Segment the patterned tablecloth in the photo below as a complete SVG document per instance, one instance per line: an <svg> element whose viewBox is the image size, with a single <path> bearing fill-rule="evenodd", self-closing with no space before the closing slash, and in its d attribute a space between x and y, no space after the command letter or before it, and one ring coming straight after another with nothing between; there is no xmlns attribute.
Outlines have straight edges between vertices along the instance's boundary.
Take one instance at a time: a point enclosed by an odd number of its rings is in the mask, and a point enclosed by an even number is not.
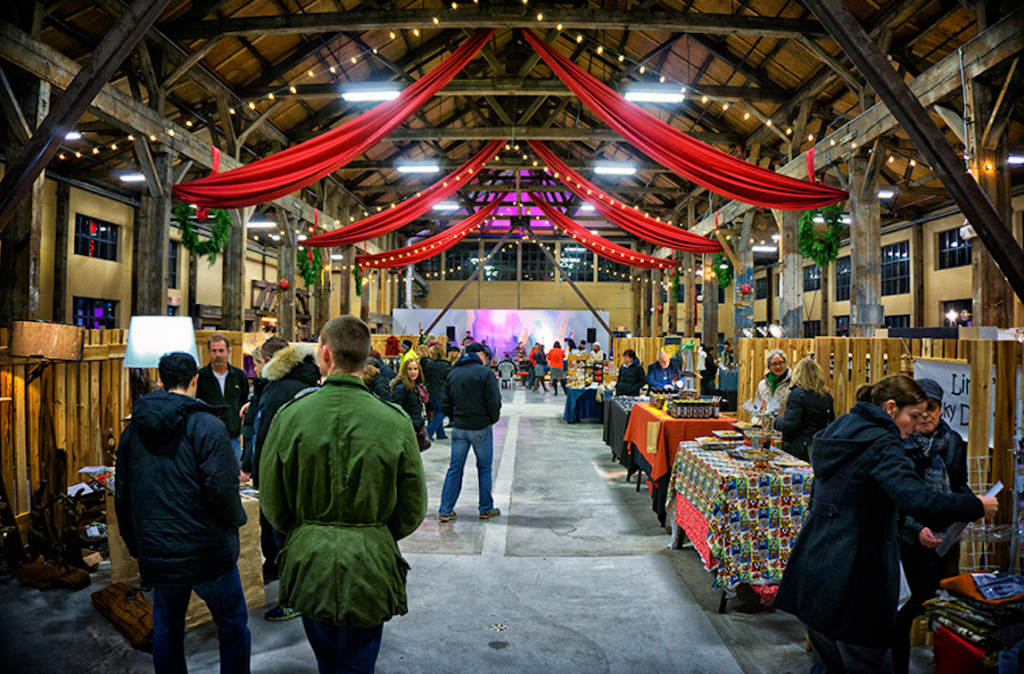
<svg viewBox="0 0 1024 674"><path fill-rule="evenodd" d="M751 462L733 458L726 451L706 451L694 442L684 442L679 445L672 471L668 494L676 499L675 518L702 557L707 570L716 572L714 587L732 588L741 583L753 585L774 584L780 581L790 554L807 515L813 480L810 468L772 469L768 471L754 470Z"/></svg>

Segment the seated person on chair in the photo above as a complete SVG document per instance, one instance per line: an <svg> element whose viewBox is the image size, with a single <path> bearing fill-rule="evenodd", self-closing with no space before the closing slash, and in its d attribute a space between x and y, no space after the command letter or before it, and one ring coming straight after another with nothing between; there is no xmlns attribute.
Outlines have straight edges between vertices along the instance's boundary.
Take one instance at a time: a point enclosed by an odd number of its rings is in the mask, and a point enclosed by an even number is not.
<svg viewBox="0 0 1024 674"><path fill-rule="evenodd" d="M674 381L678 379L681 375L678 362L671 360L669 354L664 351L659 352L657 360L648 367L647 382L651 390L662 389L672 386Z"/></svg>

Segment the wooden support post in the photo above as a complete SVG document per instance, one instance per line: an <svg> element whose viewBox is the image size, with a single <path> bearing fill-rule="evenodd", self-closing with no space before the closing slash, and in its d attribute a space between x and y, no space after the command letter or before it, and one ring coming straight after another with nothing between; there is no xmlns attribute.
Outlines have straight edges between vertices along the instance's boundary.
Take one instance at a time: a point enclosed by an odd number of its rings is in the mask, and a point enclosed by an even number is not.
<svg viewBox="0 0 1024 674"><path fill-rule="evenodd" d="M926 313L924 287L924 270L923 223L917 223L912 227L910 255L911 259L911 275L913 323L913 327L921 328L926 326Z"/></svg>
<svg viewBox="0 0 1024 674"><path fill-rule="evenodd" d="M768 323L774 322L774 307L775 295L773 288L775 284L774 277L774 269L772 266L768 266L766 270L766 319Z"/></svg>
<svg viewBox="0 0 1024 674"><path fill-rule="evenodd" d="M754 284L753 271L752 231L754 211L743 215L743 221L738 237L738 241L734 249L740 264L735 268L733 279L734 311L734 327L733 344L737 343L740 338L744 336L744 330L753 328L753 288ZM717 344L717 331L710 341L705 338L706 343ZM750 288L751 293L744 293L741 288L745 285Z"/></svg>
<svg viewBox="0 0 1024 674"><path fill-rule="evenodd" d="M40 261L44 190L44 177L39 172L37 177L23 186L22 196L9 213L9 226L4 230L4 222L0 220L0 284L6 301L0 302L0 326L9 326L13 320L35 320L41 318L39 293L40 285ZM17 77L11 72L10 85L29 129L36 129L47 116L50 103L50 84L27 77ZM26 142L15 126L2 123L3 149L7 157L6 171L2 188L15 179L11 159L24 153L33 141L30 137ZM0 188L0 205L4 199L4 192Z"/></svg>
<svg viewBox="0 0 1024 674"><path fill-rule="evenodd" d="M680 332L678 324L678 296L682 290L683 270L679 269L679 277L680 285L675 287L672 280L677 271L671 270L668 281L669 289L668 287L667 325L666 330L670 335L674 335ZM685 254L681 254L683 258L680 262L685 269Z"/></svg>
<svg viewBox="0 0 1024 674"><path fill-rule="evenodd" d="M884 324L884 315L881 303L880 259L881 241L880 218L880 204L877 195L877 175L881 162L875 158L884 153L865 154L857 153L850 158L849 169L851 213L851 278L850 337L872 337L876 329Z"/></svg>
<svg viewBox="0 0 1024 674"><path fill-rule="evenodd" d="M501 248L510 237L514 230L511 226L502 238L479 263L473 273L453 296L425 331L425 334L432 334L433 330L458 299L465 291L476 279L489 261L501 250Z"/></svg>
<svg viewBox="0 0 1024 674"><path fill-rule="evenodd" d="M632 323L632 334L636 337L642 337L643 309L643 277L640 269L632 268L630 272L631 281L633 318Z"/></svg>
<svg viewBox="0 0 1024 674"><path fill-rule="evenodd" d="M644 270L642 275L643 281L642 289L643 303L643 314L641 318L641 328L643 337L653 337L650 333L651 327L651 321L650 317L653 310L653 291L652 274L650 270Z"/></svg>
<svg viewBox="0 0 1024 674"><path fill-rule="evenodd" d="M58 181L56 188L55 227L55 250L53 280L53 320L62 323L68 322L68 282L67 261L71 253L69 248L70 208L70 184L64 181Z"/></svg>
<svg viewBox="0 0 1024 674"><path fill-rule="evenodd" d="M196 329L199 329L201 322L198 316L197 307L197 289L198 267L198 256L189 252L188 257L188 274L187 305L186 312L191 318Z"/></svg>
<svg viewBox="0 0 1024 674"><path fill-rule="evenodd" d="M251 209L230 209L233 224L222 252L222 280L221 321L219 326L221 330L236 331L243 331L245 327L244 318L244 289L246 274L246 226Z"/></svg>
<svg viewBox="0 0 1024 674"><path fill-rule="evenodd" d="M170 149L162 145L154 145L150 147L153 162L154 179L163 187L159 196L154 196L150 189L143 193L138 214L134 245L133 296L133 315L165 315L167 308L167 277L168 247L170 236L172 156Z"/></svg>
<svg viewBox="0 0 1024 674"><path fill-rule="evenodd" d="M663 311L665 306L662 304L663 290L662 285L663 273L661 269L650 270L651 282L651 295L652 297L650 315L650 337L660 337L663 331L663 313L658 311L658 306L662 306Z"/></svg>
<svg viewBox="0 0 1024 674"><path fill-rule="evenodd" d="M329 249L315 249L312 254L320 256L322 267L314 288L314 309L313 334L319 335L323 327L331 318L332 272L333 263L331 258Z"/></svg>
<svg viewBox="0 0 1024 674"><path fill-rule="evenodd" d="M277 335L292 342L295 338L296 291L296 271L297 237L291 217L280 209L277 213L277 221L283 231L281 240L278 244L278 281L288 280L288 287L284 289L278 287L277 320Z"/></svg>
<svg viewBox="0 0 1024 674"><path fill-rule="evenodd" d="M798 338L803 336L803 257L799 251L799 211L782 211L781 216L781 224L782 268L779 287L780 307L780 322L787 338ZM771 316L767 321L771 324Z"/></svg>
<svg viewBox="0 0 1024 674"><path fill-rule="evenodd" d="M718 284L716 276L711 268L713 264L713 255L704 255L704 262L705 277L703 282L702 293L703 299L702 334L701 338L703 342L717 344L719 307L718 302Z"/></svg>

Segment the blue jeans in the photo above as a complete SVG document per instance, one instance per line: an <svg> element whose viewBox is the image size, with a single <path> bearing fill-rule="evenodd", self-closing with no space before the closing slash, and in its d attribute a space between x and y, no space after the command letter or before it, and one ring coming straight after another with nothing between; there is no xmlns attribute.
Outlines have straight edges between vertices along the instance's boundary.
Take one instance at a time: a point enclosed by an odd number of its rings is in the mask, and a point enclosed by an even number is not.
<svg viewBox="0 0 1024 674"><path fill-rule="evenodd" d="M444 439L447 437L444 431L444 417L440 400L437 400L436 397L431 397L430 402L434 411L434 415L433 419L427 426L428 437L433 439L435 435L439 439Z"/></svg>
<svg viewBox="0 0 1024 674"><path fill-rule="evenodd" d="M242 451L242 447L241 440L238 436L234 438L230 439L231 448L237 462L241 462Z"/></svg>
<svg viewBox="0 0 1024 674"><path fill-rule="evenodd" d="M479 512L483 514L493 509L493 500L491 492L492 483L493 437L492 426L486 428L479 430L468 430L453 428L451 436L451 460L442 491L439 514L445 515L452 512L460 494L463 480L463 472L471 445L476 456L479 487Z"/></svg>
<svg viewBox="0 0 1024 674"><path fill-rule="evenodd" d="M183 674L187 671L184 648L185 617L192 589L207 603L217 627L220 651L220 670L222 674L248 674L250 669L251 636L247 624L247 607L237 567L215 579L194 585L153 586L153 657L156 674Z"/></svg>
<svg viewBox="0 0 1024 674"><path fill-rule="evenodd" d="M330 674L346 672L372 674L380 648L383 625L365 628L339 626L316 620L303 616L302 621L308 639L316 657L320 674Z"/></svg>

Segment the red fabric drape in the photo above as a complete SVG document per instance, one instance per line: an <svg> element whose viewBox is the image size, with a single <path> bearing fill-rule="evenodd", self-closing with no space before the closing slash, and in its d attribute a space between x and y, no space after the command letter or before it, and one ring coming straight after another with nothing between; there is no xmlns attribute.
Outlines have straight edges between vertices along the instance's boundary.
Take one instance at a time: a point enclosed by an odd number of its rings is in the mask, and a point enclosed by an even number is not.
<svg viewBox="0 0 1024 674"><path fill-rule="evenodd" d="M395 100L383 103L354 119L317 137L273 155L227 172L173 186L173 196L183 201L209 207L234 208L256 205L294 192L337 170L383 139L446 85L478 52L490 38L494 31L490 29L476 32L436 68L403 91Z"/></svg>
<svg viewBox="0 0 1024 674"><path fill-rule="evenodd" d="M371 255L360 255L355 258L358 265L368 268L391 268L407 266L435 256L450 248L483 222L506 197L502 194L467 219L433 236L406 247Z"/></svg>
<svg viewBox="0 0 1024 674"><path fill-rule="evenodd" d="M697 253L713 253L722 251L721 245L717 242L669 225L627 206L588 181L566 164L540 141L529 141L530 146L556 178L568 187L577 196L594 206L596 212L624 230L644 240L657 245Z"/></svg>
<svg viewBox="0 0 1024 674"><path fill-rule="evenodd" d="M215 146L211 146L212 155L211 170L211 175L215 175L219 173L221 161L221 150ZM197 209L196 218L199 221L206 221L209 216L209 208L205 206Z"/></svg>
<svg viewBox="0 0 1024 674"><path fill-rule="evenodd" d="M314 247L329 247L349 245L381 236L395 230L419 217L430 210L433 206L454 193L461 187L470 183L482 167L488 163L497 153L505 141L497 140L491 142L470 158L458 169L433 185L422 190L419 194L389 208L347 226L309 238L303 245Z"/></svg>
<svg viewBox="0 0 1024 674"><path fill-rule="evenodd" d="M756 166L698 141L656 118L609 88L537 37L531 30L524 30L526 39L567 87L599 118L634 146L663 165L691 181L716 193L747 203L780 210L808 210L827 206L848 198L846 191L795 179Z"/></svg>
<svg viewBox="0 0 1024 674"><path fill-rule="evenodd" d="M604 238L594 234L571 219L537 194L530 193L530 199L532 203L540 208L543 213L552 223L557 228L565 232L582 245L596 254L607 259L632 267L648 269L668 269L677 265L673 260L659 258L637 252L614 243Z"/></svg>

